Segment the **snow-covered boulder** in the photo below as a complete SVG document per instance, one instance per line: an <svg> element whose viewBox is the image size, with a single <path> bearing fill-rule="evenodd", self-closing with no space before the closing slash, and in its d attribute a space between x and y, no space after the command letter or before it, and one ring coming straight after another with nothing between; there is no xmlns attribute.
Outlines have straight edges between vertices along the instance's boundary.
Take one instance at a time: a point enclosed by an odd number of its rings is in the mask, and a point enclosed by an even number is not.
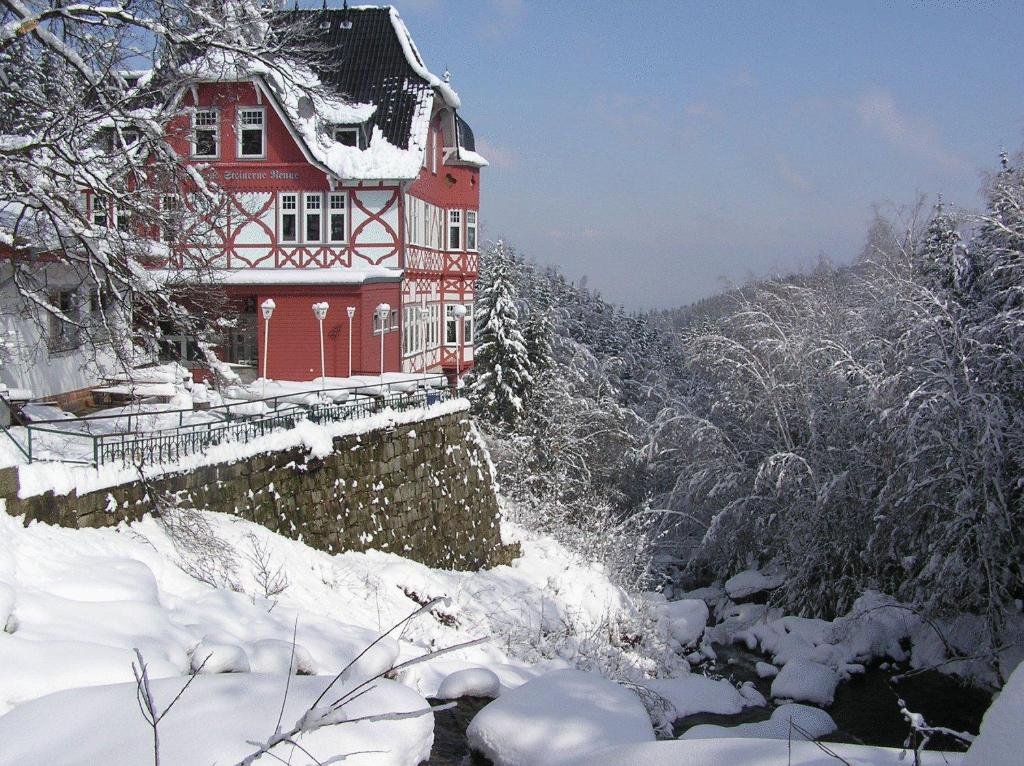
<svg viewBox="0 0 1024 766"><path fill-rule="evenodd" d="M666 602L660 607L660 611L670 637L679 643L680 647L684 648L696 645L700 639L708 622L709 614L708 606L703 600L695 599Z"/></svg>
<svg viewBox="0 0 1024 766"><path fill-rule="evenodd" d="M784 582L784 577L777 573L767 574L759 570L745 570L728 579L725 583L725 591L729 598L735 600L744 599L762 592L775 589Z"/></svg>
<svg viewBox="0 0 1024 766"><path fill-rule="evenodd" d="M695 726L683 733L680 740L725 738L792 739L817 739L837 731L837 726L829 714L817 708L799 704L792 703L782 705L774 710L769 720L743 724L731 727L707 724Z"/></svg>
<svg viewBox="0 0 1024 766"><path fill-rule="evenodd" d="M441 684L436 695L438 699L449 700L470 696L493 698L499 696L501 685L499 677L491 670L484 668L468 668L450 673Z"/></svg>
<svg viewBox="0 0 1024 766"><path fill-rule="evenodd" d="M593 752L568 762L562 766L725 766L835 766L841 762L821 749L817 743L766 739L703 739L699 740L671 740L619 746ZM858 766L908 766L906 750L898 749L829 743L829 748L844 762ZM956 766L961 763L959 754L925 750L921 755L921 766Z"/></svg>
<svg viewBox="0 0 1024 766"><path fill-rule="evenodd" d="M744 681L738 690L745 701L746 705L752 707L759 707L767 705L767 699L758 690L752 681Z"/></svg>
<svg viewBox="0 0 1024 766"><path fill-rule="evenodd" d="M192 654L191 661L192 672L213 673L249 673L251 669L247 653L240 646L205 639L197 645Z"/></svg>
<svg viewBox="0 0 1024 766"><path fill-rule="evenodd" d="M722 714L727 715L741 712L747 704L737 689L726 681L712 679L702 675L694 673L680 677L644 681L642 685L660 696L672 705L675 710L674 720L700 713Z"/></svg>
<svg viewBox="0 0 1024 766"><path fill-rule="evenodd" d="M761 662L756 662L755 669L759 678L773 678L778 675L779 670L776 666L769 663Z"/></svg>
<svg viewBox="0 0 1024 766"><path fill-rule="evenodd" d="M277 674L298 673L309 675L315 674L315 665L309 652L304 646L279 639L261 639L247 647L248 659L253 673L273 673Z"/></svg>
<svg viewBox="0 0 1024 766"><path fill-rule="evenodd" d="M829 667L806 660L792 660L785 665L772 683L771 697L811 702L824 706L831 705L834 699L834 693L841 679L839 675Z"/></svg>
<svg viewBox="0 0 1024 766"><path fill-rule="evenodd" d="M62 691L21 705L0 718L0 766L47 764L58 766L134 766L153 762L152 733L138 709L135 682ZM286 677L256 674L198 675L159 727L161 764L236 763L255 749L251 741L264 741L272 736L284 695ZM433 740L433 716L429 714L401 720L351 723L324 727L300 736L301 745L323 763L346 753L345 766L415 766L428 758ZM348 718L425 709L427 703L419 694L395 682L379 679L368 692L344 706ZM331 677L291 677L282 726L292 727L332 679ZM150 684L159 708L165 707L188 679L179 677L154 680ZM296 755L290 746L282 745L273 752L283 759ZM337 688L329 694L332 700L346 690ZM278 763L272 758L262 758L257 763Z"/></svg>
<svg viewBox="0 0 1024 766"><path fill-rule="evenodd" d="M1018 766L1024 757L1024 695L1024 662L1011 675L1001 692L984 715L978 736L964 757L963 766Z"/></svg>
<svg viewBox="0 0 1024 766"><path fill-rule="evenodd" d="M474 717L467 730L467 737L471 748L485 755L497 766L535 766L558 765L597 749L623 744L654 741L654 731L643 704L633 692L600 676L575 670L560 670L533 680L491 702Z"/></svg>

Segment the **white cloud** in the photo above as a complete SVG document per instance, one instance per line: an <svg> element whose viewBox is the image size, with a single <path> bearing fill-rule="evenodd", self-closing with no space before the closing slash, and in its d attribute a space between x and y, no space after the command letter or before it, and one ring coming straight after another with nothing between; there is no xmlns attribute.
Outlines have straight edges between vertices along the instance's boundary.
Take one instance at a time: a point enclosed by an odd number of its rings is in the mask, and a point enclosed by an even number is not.
<svg viewBox="0 0 1024 766"><path fill-rule="evenodd" d="M969 169L969 163L948 149L935 127L926 121L907 114L899 108L891 92L882 88L874 88L859 95L856 104L856 111L863 126L878 134L894 147L916 155L946 169L961 171Z"/></svg>

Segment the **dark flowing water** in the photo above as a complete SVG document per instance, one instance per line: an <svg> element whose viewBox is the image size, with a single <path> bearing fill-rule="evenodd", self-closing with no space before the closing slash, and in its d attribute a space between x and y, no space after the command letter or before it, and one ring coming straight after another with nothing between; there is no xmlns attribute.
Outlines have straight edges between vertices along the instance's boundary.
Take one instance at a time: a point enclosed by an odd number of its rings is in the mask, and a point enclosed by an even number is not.
<svg viewBox="0 0 1024 766"><path fill-rule="evenodd" d="M830 741L901 748L910 729L900 713L898 699L902 697L910 710L922 714L929 724L977 734L981 719L991 702L991 693L964 685L955 679L933 671L918 674L897 682L891 677L898 672L874 667L839 685L833 705L826 709L840 729L824 739ZM470 752L465 733L470 721L490 700L485 698L463 698L455 708L435 714L434 742L428 766L488 766L489 760ZM719 660L708 668L709 674L726 678L736 683L752 680L763 695L770 700L771 679L761 679L756 674L755 663L765 659L740 647L715 645ZM774 706L770 703L765 707L750 707L735 715L700 714L677 720L674 729L675 737L699 723L729 726L769 719ZM962 751L966 747L955 738L936 736L929 742L928 749Z"/></svg>
<svg viewBox="0 0 1024 766"><path fill-rule="evenodd" d="M909 710L922 714L929 725L977 734L983 714L990 704L992 695L984 690L964 685L954 678L931 670L897 681L892 678L900 672L873 667L839 685L832 705L826 709L840 729L824 740L891 747L902 747L910 728L900 713L899 699L903 698ZM710 669L710 673L737 682L752 681L763 695L770 700L771 679L759 679L754 664L765 659L739 646L724 646L715 644L718 660ZM729 726L769 719L773 706L748 709L734 716L701 714L677 720L674 730L676 736L695 725L707 723ZM966 747L953 737L936 736L929 741L928 749L962 751Z"/></svg>
<svg viewBox="0 0 1024 766"><path fill-rule="evenodd" d="M484 766L489 763L488 759L470 752L466 736L466 730L473 717L491 700L487 698L469 697L457 700L457 707L434 714L434 740L430 758L425 766ZM442 704L441 700L429 700L431 704Z"/></svg>

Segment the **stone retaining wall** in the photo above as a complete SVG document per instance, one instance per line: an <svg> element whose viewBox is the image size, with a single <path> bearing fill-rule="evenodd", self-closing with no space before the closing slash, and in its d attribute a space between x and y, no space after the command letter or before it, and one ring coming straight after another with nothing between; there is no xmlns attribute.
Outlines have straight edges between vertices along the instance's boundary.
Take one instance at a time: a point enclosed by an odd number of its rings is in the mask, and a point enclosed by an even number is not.
<svg viewBox="0 0 1024 766"><path fill-rule="evenodd" d="M323 458L312 457L304 448L265 453L231 462L202 466L185 473L169 474L82 494L55 495L51 492L29 498L17 498L17 469L0 469L0 496L6 497L8 514L74 528L109 526L159 510L161 503L171 500L183 505L243 516L281 534L328 552L374 549L390 551L436 568L473 569L508 562L516 553L500 544L499 512L485 449L478 439L466 412L456 412L394 427L334 438L333 452Z"/></svg>

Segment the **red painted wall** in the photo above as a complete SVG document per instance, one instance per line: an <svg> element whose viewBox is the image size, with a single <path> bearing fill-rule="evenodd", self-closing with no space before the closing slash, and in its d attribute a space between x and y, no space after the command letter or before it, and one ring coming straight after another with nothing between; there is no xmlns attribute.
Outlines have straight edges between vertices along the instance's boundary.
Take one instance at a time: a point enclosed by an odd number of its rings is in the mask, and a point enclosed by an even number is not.
<svg viewBox="0 0 1024 766"><path fill-rule="evenodd" d="M448 166L443 164L443 135L440 129L440 117L435 117L431 124L431 130L435 133L434 148L437 155L437 174L431 172L429 158L427 167L421 169L419 176L413 183L409 190L411 194L438 206L449 208L479 209L480 179L480 168L465 166Z"/></svg>
<svg viewBox="0 0 1024 766"><path fill-rule="evenodd" d="M327 301L330 305L324 324L324 360L327 376L343 377L347 375L348 319L345 307L353 305L357 308L353 321L353 374L380 374L380 336L373 334L372 317L375 306L384 301L397 308L399 304L399 284L395 282L358 286L317 286L231 287L230 294L240 296L256 294L258 305L271 297L276 305L269 327L269 343L268 376L275 379L310 380L320 375L319 323L312 310L313 303ZM385 333L385 371L400 371L400 332ZM260 363L260 376L265 352L265 327L260 314L257 345Z"/></svg>

